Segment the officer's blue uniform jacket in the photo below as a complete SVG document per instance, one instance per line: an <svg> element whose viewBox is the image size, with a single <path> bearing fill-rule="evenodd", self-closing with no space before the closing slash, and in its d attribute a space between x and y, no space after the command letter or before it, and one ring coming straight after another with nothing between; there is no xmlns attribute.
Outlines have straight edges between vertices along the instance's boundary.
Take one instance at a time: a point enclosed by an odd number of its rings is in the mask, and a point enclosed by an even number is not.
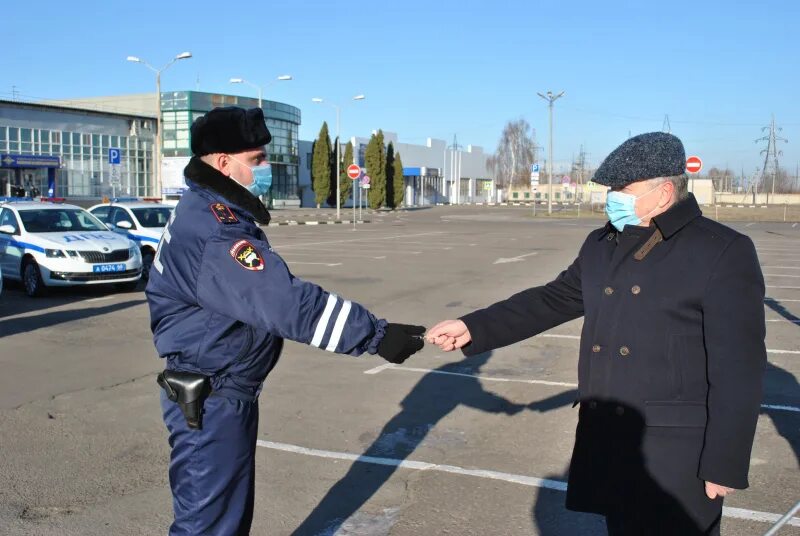
<svg viewBox="0 0 800 536"><path fill-rule="evenodd" d="M221 534L248 534L253 515L258 406L256 400L263 381L280 357L284 337L334 352L360 356L364 351L375 354L387 324L362 307L293 276L282 259L272 250L262 230L255 223L268 223L270 214L255 196L199 159L193 158L184 172L189 189L178 204L158 248L146 291L151 315L151 327L159 356L166 358L168 369L197 372L210 376L214 392L203 405L203 424L200 430L189 429L178 406L162 393L161 405L171 447L170 478L175 519L170 529L170 535Z"/></svg>
<svg viewBox="0 0 800 536"><path fill-rule="evenodd" d="M147 288L153 335L159 356L167 358L168 368L198 372L213 376L214 389L238 388L253 393L278 360L284 337L338 353L359 355L366 351L375 353L386 322L379 321L364 307L325 291L318 286L294 277L284 262L271 248L264 233L254 221L268 222L269 214L258 199L231 180L196 158L186 168L188 191L181 199L166 230L154 262L152 276Z"/></svg>

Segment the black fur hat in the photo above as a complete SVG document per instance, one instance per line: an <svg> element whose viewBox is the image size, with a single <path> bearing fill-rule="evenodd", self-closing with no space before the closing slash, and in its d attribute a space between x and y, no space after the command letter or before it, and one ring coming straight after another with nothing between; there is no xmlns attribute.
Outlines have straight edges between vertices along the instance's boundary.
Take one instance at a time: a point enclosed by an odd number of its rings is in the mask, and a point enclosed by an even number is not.
<svg viewBox="0 0 800 536"><path fill-rule="evenodd" d="M191 146L192 152L196 157L214 153L236 153L252 149L260 148L270 142L271 136L266 124L262 109L258 108L247 109L236 107L217 107L196 120L191 126Z"/></svg>

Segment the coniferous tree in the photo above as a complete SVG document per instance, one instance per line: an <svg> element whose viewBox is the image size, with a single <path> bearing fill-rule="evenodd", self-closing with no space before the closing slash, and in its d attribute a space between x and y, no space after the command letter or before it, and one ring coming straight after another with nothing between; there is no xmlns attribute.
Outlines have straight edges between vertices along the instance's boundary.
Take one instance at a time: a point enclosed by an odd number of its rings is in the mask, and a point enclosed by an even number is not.
<svg viewBox="0 0 800 536"><path fill-rule="evenodd" d="M325 121L322 126L318 137L313 146L312 159L312 188L315 194L315 198L318 208L327 200L330 194L331 178L331 166L330 151L331 143L327 124Z"/></svg>
<svg viewBox="0 0 800 536"><path fill-rule="evenodd" d="M342 161L340 164L340 178L339 176L341 197L340 202L342 206L349 197L356 181L351 180L347 174L347 167L354 163L353 148L352 142L348 142L344 150Z"/></svg>
<svg viewBox="0 0 800 536"><path fill-rule="evenodd" d="M377 134L372 136L368 145L365 159L366 163L367 173L370 177L370 188L368 196L369 206L373 209L377 209L383 206L386 200L386 155L384 145L384 136L382 130L379 130Z"/></svg>

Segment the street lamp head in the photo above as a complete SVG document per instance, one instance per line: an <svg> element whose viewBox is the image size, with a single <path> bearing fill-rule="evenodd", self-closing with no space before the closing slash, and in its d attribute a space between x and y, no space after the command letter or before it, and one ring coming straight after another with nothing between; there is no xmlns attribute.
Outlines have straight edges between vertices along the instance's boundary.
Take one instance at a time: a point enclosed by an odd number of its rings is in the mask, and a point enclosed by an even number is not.
<svg viewBox="0 0 800 536"><path fill-rule="evenodd" d="M174 58L177 60L179 60L191 58L192 56L191 52L186 51L179 54Z"/></svg>
<svg viewBox="0 0 800 536"><path fill-rule="evenodd" d="M353 100L363 100L365 99L365 95L361 94L353 97Z"/></svg>
<svg viewBox="0 0 800 536"><path fill-rule="evenodd" d="M231 83L237 84L239 83L243 83L244 80L241 78L232 78L228 81Z"/></svg>
<svg viewBox="0 0 800 536"><path fill-rule="evenodd" d="M277 80L282 81L286 81L293 80L293 77L290 75L282 75L277 77Z"/></svg>
<svg viewBox="0 0 800 536"><path fill-rule="evenodd" d="M141 59L135 56L129 56L125 59L128 61L132 62L141 63L142 61Z"/></svg>
<svg viewBox="0 0 800 536"><path fill-rule="evenodd" d="M322 98L315 98L317 97L310 99L315 103L320 103L324 102Z"/></svg>

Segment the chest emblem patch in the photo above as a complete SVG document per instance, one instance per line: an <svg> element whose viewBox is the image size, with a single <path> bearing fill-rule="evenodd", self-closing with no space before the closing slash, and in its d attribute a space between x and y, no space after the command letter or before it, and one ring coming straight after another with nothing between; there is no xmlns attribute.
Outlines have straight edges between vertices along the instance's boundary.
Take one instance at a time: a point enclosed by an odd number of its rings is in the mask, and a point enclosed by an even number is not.
<svg viewBox="0 0 800 536"><path fill-rule="evenodd" d="M224 204L220 203L214 203L209 206L215 218L221 223L228 224L238 223L238 220L229 207Z"/></svg>
<svg viewBox="0 0 800 536"><path fill-rule="evenodd" d="M244 268L253 271L262 271L264 268L264 262L261 255L252 244L245 240L240 240L235 243L229 251L234 260Z"/></svg>

